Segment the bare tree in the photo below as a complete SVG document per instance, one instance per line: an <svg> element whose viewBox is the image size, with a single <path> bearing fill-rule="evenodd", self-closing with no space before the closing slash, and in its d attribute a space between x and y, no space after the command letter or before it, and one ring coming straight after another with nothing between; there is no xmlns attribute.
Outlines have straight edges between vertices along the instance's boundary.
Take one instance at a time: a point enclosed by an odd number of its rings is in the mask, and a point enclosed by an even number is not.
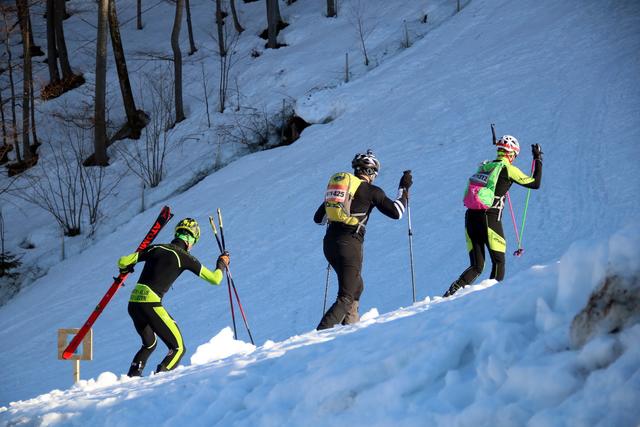
<svg viewBox="0 0 640 427"><path fill-rule="evenodd" d="M56 43L55 22L54 12L55 8L54 4L55 0L46 0L46 11L47 49L47 62L49 73L50 84L57 84L60 79L60 74L58 68Z"/></svg>
<svg viewBox="0 0 640 427"><path fill-rule="evenodd" d="M137 111L132 91L124 52L121 39L117 14L115 0L109 0L109 25L113 50L120 88L127 120L127 130L126 135L137 140L140 136L140 130L146 125L146 117L143 111Z"/></svg>
<svg viewBox="0 0 640 427"><path fill-rule="evenodd" d="M84 78L80 75L74 74L70 64L65 39L63 21L66 15L65 6L65 0L46 0L47 48L47 61L49 72L49 83L43 88L42 93L43 99L49 99L57 97L63 93L84 84ZM58 61L60 64L60 69L62 73L62 78L60 78L58 66Z"/></svg>
<svg viewBox="0 0 640 427"><path fill-rule="evenodd" d="M266 0L267 14L267 48L275 49L278 47L277 42L278 24L279 22L278 17L279 13L278 4L278 0Z"/></svg>
<svg viewBox="0 0 640 427"><path fill-rule="evenodd" d="M185 2L186 14L187 21L188 35L190 45L190 49L189 54L190 55L194 54L197 50L194 39L193 34L190 5L190 0L184 0Z"/></svg>
<svg viewBox="0 0 640 427"><path fill-rule="evenodd" d="M175 107L175 123L179 123L185 119L182 95L182 60L179 42L179 38L181 26L183 4L183 0L176 0L176 7L173 27L171 35L171 43L174 59L174 89L175 93L174 97Z"/></svg>
<svg viewBox="0 0 640 427"><path fill-rule="evenodd" d="M137 25L137 29L140 30L143 28L142 21L142 0L137 0L136 16L137 20L136 19Z"/></svg>
<svg viewBox="0 0 640 427"><path fill-rule="evenodd" d="M63 79L68 80L73 80L74 75L69 62L65 39L64 32L63 21L65 17L65 0L55 0L55 27L57 51L62 72Z"/></svg>
<svg viewBox="0 0 640 427"><path fill-rule="evenodd" d="M164 176L165 166L165 159L168 152L170 139L168 134L173 123L173 91L171 73L166 69L158 69L154 75L149 75L144 80L148 85L140 89L146 94L147 109L150 113L150 120L144 131L144 143L140 142L133 144L120 146L118 150L131 172L140 178L146 187L156 187L161 181Z"/></svg>
<svg viewBox="0 0 640 427"><path fill-rule="evenodd" d="M32 77L31 48L29 35L28 14L28 10L29 6L27 0L16 0L16 4L18 13L18 21L21 29L23 48L23 85L22 108L22 139L24 158L25 162L28 163L32 160L32 154L30 146L30 129L31 81Z"/></svg>
<svg viewBox="0 0 640 427"><path fill-rule="evenodd" d="M211 121L209 103L209 91L207 81L208 83L208 77L205 71L204 62L201 62L201 72L202 78L203 92L207 118L208 128L211 128Z"/></svg>
<svg viewBox="0 0 640 427"><path fill-rule="evenodd" d="M279 26L283 24L284 22L281 16L279 2L279 0L275 0L273 3L273 5L275 9L275 16Z"/></svg>
<svg viewBox="0 0 640 427"><path fill-rule="evenodd" d="M34 79L30 77L30 101L31 109L30 107L31 119L31 133L33 142L33 146L34 152L38 148L40 144L37 135L37 129L35 115L35 107L34 84Z"/></svg>
<svg viewBox="0 0 640 427"><path fill-rule="evenodd" d="M234 64L233 57L234 51L239 39L239 33L229 34L228 26L224 26L223 17L221 6L221 0L216 0L216 13L217 35L218 48L219 72L218 99L219 99L218 112L224 112L228 97L230 71Z"/></svg>
<svg viewBox="0 0 640 427"><path fill-rule="evenodd" d="M0 88L0 117L2 132L2 142L3 140L2 148L6 147L8 146L7 141L7 132L4 109L4 104L5 104L3 96L3 88ZM0 157L0 161L1 163L4 159L4 155Z"/></svg>
<svg viewBox="0 0 640 427"><path fill-rule="evenodd" d="M17 128L17 112L15 84L13 71L14 67L12 59L11 40L11 26L9 23L9 15L10 11L7 6L0 6L0 11L3 16L4 26L4 41L7 58L7 69L9 82L11 113L11 129L10 140L14 147L16 155L16 161L20 164L22 161L21 151L19 144Z"/></svg>
<svg viewBox="0 0 640 427"><path fill-rule="evenodd" d="M81 183L81 176L83 172L83 167L81 163L76 161L75 157L69 155L68 150L59 144L55 146L49 141L45 141L45 145L50 151L49 155L41 161L32 173L28 173L25 177L31 188L27 191L14 192L15 196L23 199L49 212L60 226L66 236L74 236L80 234L85 195Z"/></svg>
<svg viewBox="0 0 640 427"><path fill-rule="evenodd" d="M106 73L107 37L107 24L108 18L109 0L99 0L97 37L96 46L95 100L94 154L94 164L98 166L108 166L107 148L106 115Z"/></svg>
<svg viewBox="0 0 640 427"><path fill-rule="evenodd" d="M239 21L235 3L235 0L230 0L230 6L232 13L233 20L235 29L238 33L242 33L244 30Z"/></svg>
<svg viewBox="0 0 640 427"><path fill-rule="evenodd" d="M336 0L327 0L327 17L336 17L337 15Z"/></svg>
<svg viewBox="0 0 640 427"><path fill-rule="evenodd" d="M366 41L370 35L374 32L376 26L375 17L375 11L372 11L370 7L367 7L364 0L353 0L349 5L349 19L356 31L357 38L364 57L364 65L369 67L370 61L368 55L366 44Z"/></svg>
<svg viewBox="0 0 640 427"><path fill-rule="evenodd" d="M76 116L65 106L63 111L56 116L60 120L58 128L63 131L64 142L45 141L43 146L47 151L47 156L40 160L37 166L24 175L29 187L26 189L13 190L12 194L49 212L60 226L66 236L74 236L81 233L83 224L89 223L92 233L99 221L101 204L113 192L122 177L107 178L107 168L84 168L82 163L89 153L91 148L90 139L94 125L89 108Z"/></svg>
<svg viewBox="0 0 640 427"><path fill-rule="evenodd" d="M30 46L30 51L31 57L44 56L44 52L41 49L35 42L33 37L33 33L31 19L30 14L28 9L27 12L27 16L29 32Z"/></svg>
<svg viewBox="0 0 640 427"><path fill-rule="evenodd" d="M226 54L225 41L224 20L222 8L221 6L222 0L216 0L216 11L215 15L216 17L216 21L218 48L218 53L220 57L224 57Z"/></svg>
<svg viewBox="0 0 640 427"><path fill-rule="evenodd" d="M103 202L108 196L112 194L123 176L119 176L112 179L107 179L106 168L101 168L90 167L88 168L81 168L79 177L81 191L84 196L84 201L88 222L91 227L92 234L98 224L101 217L101 207ZM74 122L64 121L62 124L65 134L65 139L66 143L71 149L72 154L73 170L77 167L81 166L84 159L90 154L85 142L90 140L92 127L91 118L83 112L83 116ZM68 112L65 116L69 116Z"/></svg>

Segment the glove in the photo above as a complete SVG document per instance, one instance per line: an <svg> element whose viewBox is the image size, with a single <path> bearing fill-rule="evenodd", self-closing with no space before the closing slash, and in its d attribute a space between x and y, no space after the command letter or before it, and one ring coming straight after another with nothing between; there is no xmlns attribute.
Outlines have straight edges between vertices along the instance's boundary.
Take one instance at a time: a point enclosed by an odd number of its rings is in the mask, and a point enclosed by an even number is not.
<svg viewBox="0 0 640 427"><path fill-rule="evenodd" d="M134 264L132 264L125 267L119 268L119 272L122 274L133 273L134 271Z"/></svg>
<svg viewBox="0 0 640 427"><path fill-rule="evenodd" d="M401 188L407 190L411 187L412 183L412 178L411 171L409 170L405 170L399 184L399 189Z"/></svg>
<svg viewBox="0 0 640 427"><path fill-rule="evenodd" d="M230 255L228 251L224 251L218 258L216 264L216 268L223 271L228 268L228 266L230 262Z"/></svg>
<svg viewBox="0 0 640 427"><path fill-rule="evenodd" d="M532 147L532 153L534 160L538 160L542 161L544 153L541 150L541 146L538 144L534 144L530 146Z"/></svg>

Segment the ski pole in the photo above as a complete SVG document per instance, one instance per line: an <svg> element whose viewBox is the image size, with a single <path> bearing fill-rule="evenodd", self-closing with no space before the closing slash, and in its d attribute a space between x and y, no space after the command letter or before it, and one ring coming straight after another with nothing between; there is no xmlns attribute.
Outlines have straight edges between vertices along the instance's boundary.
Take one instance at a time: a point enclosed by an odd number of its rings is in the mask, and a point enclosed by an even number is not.
<svg viewBox="0 0 640 427"><path fill-rule="evenodd" d="M413 303L417 302L416 301L416 294L415 279L414 266L413 253L412 236L413 236L410 210L409 199L409 194L408 190L404 190L408 192L407 193L407 207L408 229L409 246L410 264L411 273L412 291Z"/></svg>
<svg viewBox="0 0 640 427"><path fill-rule="evenodd" d="M323 309L322 316L323 314L323 317L326 312L326 305L328 289L330 272L331 266L329 262L327 265L327 270L325 286Z"/></svg>
<svg viewBox="0 0 640 427"><path fill-rule="evenodd" d="M220 227L220 233L223 251L224 250L226 249L225 238L224 240L223 224L222 220L221 209L219 208L218 207L217 211L219 227Z"/></svg>
<svg viewBox="0 0 640 427"><path fill-rule="evenodd" d="M530 187L527 192L524 211L523 214L521 227L520 234L520 245L522 240L523 236L526 219L526 218L528 207L531 191ZM532 160L531 172L532 176L534 171L535 165L535 160L536 159Z"/></svg>
<svg viewBox="0 0 640 427"><path fill-rule="evenodd" d="M227 268L227 278L230 283L231 283L238 305L240 311L243 319L244 324L252 344L255 345L254 338L253 340L252 334L245 315L234 281L229 270Z"/></svg>
<svg viewBox="0 0 640 427"><path fill-rule="evenodd" d="M223 247L217 232L217 229L214 222L214 218L211 216L209 216L209 221L213 231L214 235L216 239L217 244L221 253L223 252Z"/></svg>
<svg viewBox="0 0 640 427"><path fill-rule="evenodd" d="M513 222L513 231L515 231L516 235L516 239L518 243L518 249L517 249L513 252L513 256L520 256L523 254L524 250L520 245L520 236L518 233L518 228L516 225L516 217L514 213L513 212L513 205L511 202L511 197L507 191L507 199L509 202L509 210L511 213L511 222Z"/></svg>
<svg viewBox="0 0 640 427"><path fill-rule="evenodd" d="M243 320L246 329L252 344L255 345L249 325L244 311L241 303L239 295L230 271L228 266L226 270L228 284L230 283L235 295ZM220 233L222 244L223 250L226 250L225 240L224 236L222 216L220 207L217 210L220 229Z"/></svg>
<svg viewBox="0 0 640 427"><path fill-rule="evenodd" d="M230 309L232 318L232 323L234 334L234 339L238 340L237 339L237 332L235 318L235 313L231 291L231 283L227 275L228 294L229 296ZM224 248L219 236L218 235L214 220L212 216L209 216L209 220L217 242L221 254L224 252Z"/></svg>
<svg viewBox="0 0 640 427"><path fill-rule="evenodd" d="M514 251L513 255L518 257L522 255L523 251L523 250L520 245L520 238L516 224L516 221L514 212L509 192L506 193L506 194L513 225L514 226L514 230L518 244L518 250Z"/></svg>
<svg viewBox="0 0 640 427"><path fill-rule="evenodd" d="M497 139L495 129L495 124L491 123L492 137L492 141L493 145L497 145Z"/></svg>

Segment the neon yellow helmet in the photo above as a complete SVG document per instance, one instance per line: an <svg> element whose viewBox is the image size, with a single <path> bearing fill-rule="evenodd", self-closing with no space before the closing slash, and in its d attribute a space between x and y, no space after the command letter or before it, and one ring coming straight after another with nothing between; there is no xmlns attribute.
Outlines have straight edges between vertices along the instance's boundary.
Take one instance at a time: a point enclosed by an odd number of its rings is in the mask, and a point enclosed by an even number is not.
<svg viewBox="0 0 640 427"><path fill-rule="evenodd" d="M189 243L193 244L197 243L200 237L200 229L198 224L196 220L192 218L184 218L176 225L175 230L175 237L180 238L186 234L192 237L195 241Z"/></svg>

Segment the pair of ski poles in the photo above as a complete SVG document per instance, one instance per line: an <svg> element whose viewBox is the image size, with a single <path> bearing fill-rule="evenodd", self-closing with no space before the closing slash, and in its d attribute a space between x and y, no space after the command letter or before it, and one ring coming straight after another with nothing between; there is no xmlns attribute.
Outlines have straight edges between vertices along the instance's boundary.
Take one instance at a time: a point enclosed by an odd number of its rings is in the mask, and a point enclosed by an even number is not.
<svg viewBox="0 0 640 427"><path fill-rule="evenodd" d="M524 252L524 248L522 246L522 242L523 236L527 213L529 201L530 199L531 189L529 188L526 195L525 206L522 219L521 225L520 232L518 232L515 216L509 192L506 193L515 233L518 244L518 249L512 254L517 257L522 256ZM533 174L535 166L535 159L532 161L531 172Z"/></svg>
<svg viewBox="0 0 640 427"><path fill-rule="evenodd" d="M518 242L518 246L517 250L513 254L514 256L519 257L524 253L524 249L522 246L522 238L524 231L525 224L528 207L531 191L531 189L528 189L526 198L524 211L522 219L521 228L520 232L518 232L515 216L509 192L506 193L507 198L516 236ZM497 140L495 130L495 124L492 123L491 126L493 145L497 145ZM535 160L536 159L532 160L531 173L533 174L535 166Z"/></svg>
<svg viewBox="0 0 640 427"><path fill-rule="evenodd" d="M232 288L246 329L252 344L255 345L250 328L249 327L235 284L230 271L229 265L225 270L228 288L230 307L233 325L234 337L237 341L237 333L235 317L235 312L232 294ZM209 216L209 221L221 254L225 252L226 250L221 209L217 208L218 223L220 230L220 236L218 233L213 216Z"/></svg>

